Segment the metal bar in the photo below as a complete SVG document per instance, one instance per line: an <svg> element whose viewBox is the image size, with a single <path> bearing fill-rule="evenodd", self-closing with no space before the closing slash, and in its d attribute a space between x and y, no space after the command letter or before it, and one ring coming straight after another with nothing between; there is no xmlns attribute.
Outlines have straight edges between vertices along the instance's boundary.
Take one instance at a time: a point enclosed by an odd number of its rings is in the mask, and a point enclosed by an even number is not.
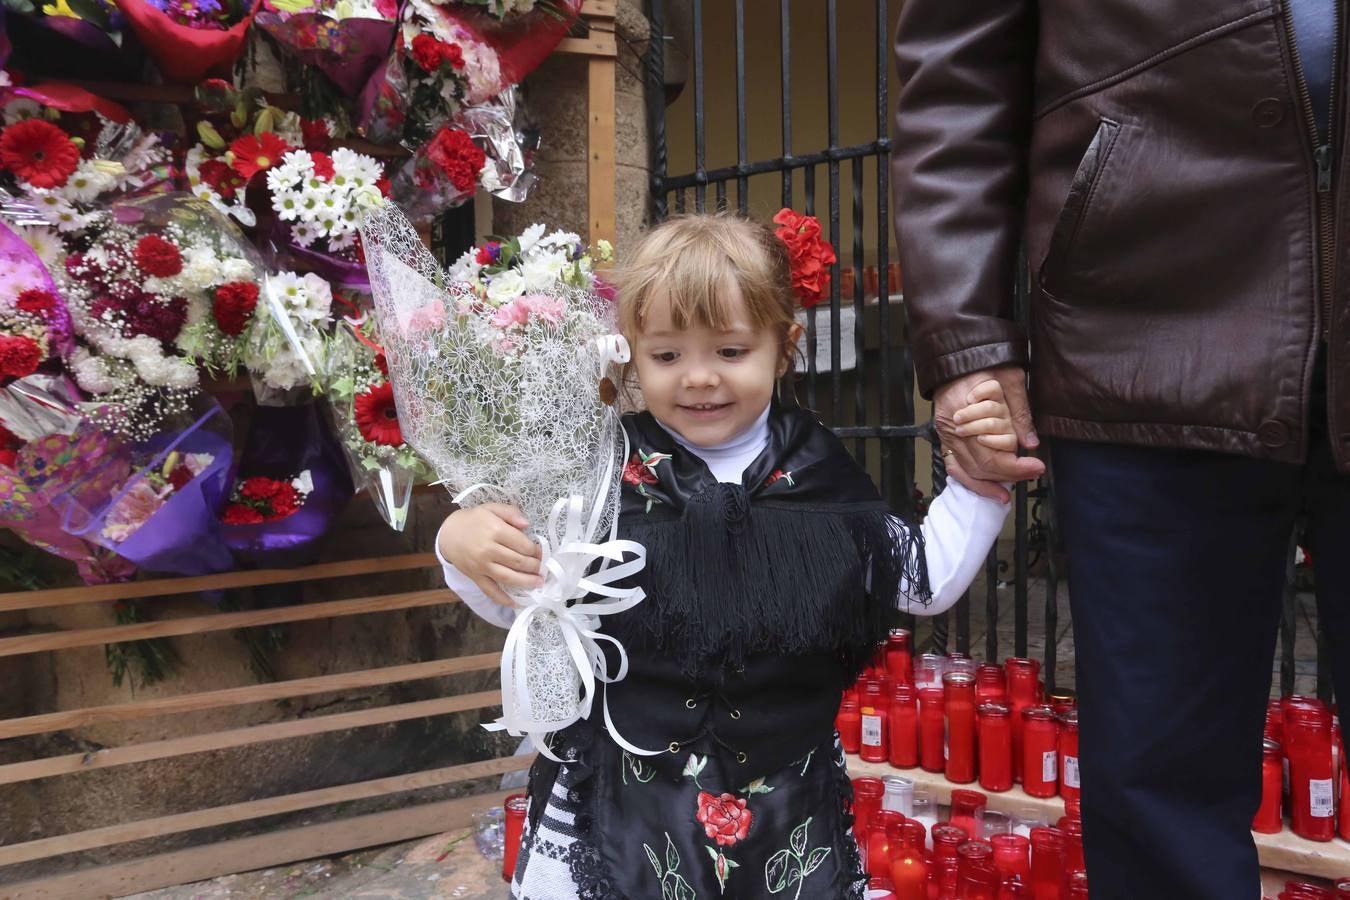
<svg viewBox="0 0 1350 900"><path fill-rule="evenodd" d="M985 654L986 660L991 663L998 662L999 637L998 632L998 596L997 592L998 576L998 548L996 543L991 550L985 566L986 588L986 619Z"/></svg>
<svg viewBox="0 0 1350 900"><path fill-rule="evenodd" d="M686 191L682 189L675 192L676 202L676 214L684 214L686 211Z"/></svg>
<svg viewBox="0 0 1350 900"><path fill-rule="evenodd" d="M1294 693L1296 688L1295 649L1297 626L1297 602L1294 587L1294 557L1297 547L1297 533L1291 536L1286 565L1286 572L1281 621L1280 694L1284 697Z"/></svg>
<svg viewBox="0 0 1350 900"><path fill-rule="evenodd" d="M813 410L817 409L817 368L818 338L816 318L818 313L818 306L812 306L807 311L807 407ZM815 166L808 166L804 170L805 215L814 215L816 207L815 198Z"/></svg>
<svg viewBox="0 0 1350 900"><path fill-rule="evenodd" d="M1053 470L1048 467L1045 479L1046 491L1041 501L1043 518L1046 524L1046 555L1047 567L1045 613L1045 630L1047 637L1045 649L1043 676L1050 691L1057 685L1058 593L1059 580L1058 557L1058 537L1057 516L1053 501Z"/></svg>
<svg viewBox="0 0 1350 900"><path fill-rule="evenodd" d="M745 75L744 0L736 0L734 5L735 25L735 82L737 137L737 152L738 168L746 164L748 153L746 127ZM743 174L737 177L738 210L743 215L748 214L749 192L749 177Z"/></svg>
<svg viewBox="0 0 1350 900"><path fill-rule="evenodd" d="M727 186L725 181L718 181L716 184L716 192L715 211L720 212L726 211L727 206Z"/></svg>
<svg viewBox="0 0 1350 900"><path fill-rule="evenodd" d="M931 429L931 423L927 422L917 425L861 426L843 426L832 429L839 438L853 438L860 437L896 440L901 439L926 438Z"/></svg>
<svg viewBox="0 0 1350 900"><path fill-rule="evenodd" d="M831 324L831 425L839 425L842 419L842 386L840 332L840 267L838 261L840 246L840 169L838 159L828 160L830 241L837 259L831 268L830 308ZM826 7L828 145L832 150L838 146L838 75L837 0L827 0Z"/></svg>
<svg viewBox="0 0 1350 900"><path fill-rule="evenodd" d="M946 654L948 645L948 613L944 612L931 617L932 629L930 640L930 652ZM935 497L945 488L947 479L945 467L937 444L933 442L931 454L932 479Z"/></svg>
<svg viewBox="0 0 1350 900"><path fill-rule="evenodd" d="M781 103L781 132L783 160L790 160L792 156L790 36L790 0L780 0L780 81ZM791 207L793 190L793 170L789 167L782 167L782 207Z"/></svg>
<svg viewBox="0 0 1350 900"><path fill-rule="evenodd" d="M667 156L664 60L665 36L665 0L648 0L648 12L650 35L646 56L646 79L648 114L651 130L651 146L649 155L651 167L650 180L654 217L657 222L668 216L666 179L667 171Z"/></svg>
<svg viewBox="0 0 1350 900"><path fill-rule="evenodd" d="M852 299L855 318L854 339L855 366L854 370L855 400L855 423L861 423L867 421L864 325L865 321L864 290L864 253L863 238L864 218L863 195L863 159L857 158L851 161L853 249L852 268L854 275L853 295ZM855 457L858 465L866 469L867 463L867 446L865 438L857 438L855 442Z"/></svg>
<svg viewBox="0 0 1350 900"><path fill-rule="evenodd" d="M1013 572L1015 615L1015 649L1018 656L1026 658L1028 645L1028 618L1029 606L1027 556L1028 549L1027 534L1028 521L1027 506L1028 495L1026 482L1019 482L1014 489L1015 519ZM1024 249L1019 255L1016 268L1014 290L1014 318L1022 324L1025 331L1029 333L1029 302L1030 278ZM1046 634L1047 642L1055 640L1054 634Z"/></svg>
<svg viewBox="0 0 1350 900"><path fill-rule="evenodd" d="M695 186L695 211L701 213L705 211L706 196L705 147L704 68L703 23L703 0L692 0L693 16L694 65L695 143L695 168L699 179Z"/></svg>
<svg viewBox="0 0 1350 900"><path fill-rule="evenodd" d="M888 161L885 157L877 157L877 233L879 380L878 389L879 423L884 426L890 423L891 355L889 288L888 280L890 228ZM876 34L877 136L879 140L886 138L889 132L888 82L891 56L889 37L888 0L879 0L876 4ZM880 443L880 475L882 496L894 505L896 496L892 442L884 439ZM913 469L902 470L900 480L906 494L912 493ZM906 495L904 501L906 510L912 503Z"/></svg>
<svg viewBox="0 0 1350 900"><path fill-rule="evenodd" d="M787 158L777 158L748 163L743 166L730 166L669 177L663 183L667 190L710 183L719 179L729 179L744 175L750 176L782 172L786 169L805 169L831 161L842 162L856 157L885 156L890 152L891 143L888 139L861 144L829 149Z"/></svg>

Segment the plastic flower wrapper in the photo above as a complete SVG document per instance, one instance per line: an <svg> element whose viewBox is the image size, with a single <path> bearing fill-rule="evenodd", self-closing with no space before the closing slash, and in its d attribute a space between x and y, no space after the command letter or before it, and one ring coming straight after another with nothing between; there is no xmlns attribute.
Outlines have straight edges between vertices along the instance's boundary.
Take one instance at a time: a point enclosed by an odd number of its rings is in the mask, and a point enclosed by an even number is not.
<svg viewBox="0 0 1350 900"><path fill-rule="evenodd" d="M324 393L354 481L366 490L384 520L396 531L402 531L406 524L414 483L431 479L430 470L403 438L383 348L378 343L373 315L360 318L346 317L339 324L329 348L328 375Z"/></svg>
<svg viewBox="0 0 1350 900"><path fill-rule="evenodd" d="M318 544L355 493L343 453L333 435L324 411L316 401L293 407L256 407L237 472L235 489L222 514L222 534L225 543L237 559L265 567L294 566L313 562L318 552Z"/></svg>
<svg viewBox="0 0 1350 900"><path fill-rule="evenodd" d="M91 585L129 580L135 572L134 565L93 542L70 535L62 528L63 511L54 504L69 496L92 506L109 497L130 475L130 457L126 443L87 420L76 408L76 390L61 376L36 374L12 382L0 391L0 524L29 544L75 563L82 579Z"/></svg>
<svg viewBox="0 0 1350 900"><path fill-rule="evenodd" d="M37 88L12 89L0 96L5 125L0 132L0 217L13 225L49 227L65 240L81 237L109 224L113 202L167 189L171 158L155 137L134 125L126 111L81 89L47 83Z"/></svg>
<svg viewBox="0 0 1350 900"><path fill-rule="evenodd" d="M398 5L397 0L264 0L254 20L285 51L306 65L319 68L347 98L356 98L387 56L394 35Z"/></svg>
<svg viewBox="0 0 1350 900"><path fill-rule="evenodd" d="M46 362L63 358L73 349L71 320L62 295L38 254L21 233L0 223L0 382L33 374Z"/></svg>
<svg viewBox="0 0 1350 900"><path fill-rule="evenodd" d="M260 405L283 406L307 401L311 392L320 388L326 350L327 334L331 325L332 291L326 280L312 273L303 275L284 270L267 276L263 282L262 299L244 342L242 360L252 380L256 399Z"/></svg>
<svg viewBox="0 0 1350 900"><path fill-rule="evenodd" d="M242 54L258 0L116 0L118 7L158 67L166 82L177 84L193 84L210 75L228 77L233 64Z"/></svg>
<svg viewBox="0 0 1350 900"><path fill-rule="evenodd" d="M101 545L145 570L195 576L230 569L233 559L221 539L218 520L229 490L232 452L230 419L214 399L200 394L187 410L165 422L165 428L147 440L130 443L131 474L111 495L90 503L89 498L67 497L57 502L63 513L63 528L68 534Z"/></svg>
<svg viewBox="0 0 1350 900"><path fill-rule="evenodd" d="M465 506L496 500L520 507L542 547L544 586L514 594L521 610L509 632L502 659L503 715L495 726L532 738L542 754L551 754L542 737L590 714L596 681L616 680L626 675L626 656L615 640L598 632L602 616L630 608L644 598L641 589L614 586L645 565L645 550L637 543L615 539L619 479L627 448L616 410L602 401L609 364L628 360L627 343L615 332L610 305L588 291L554 280L553 289L499 299L439 270L410 221L392 203L369 215L361 225L378 319L403 436ZM618 646L619 667L609 672L602 641Z"/></svg>

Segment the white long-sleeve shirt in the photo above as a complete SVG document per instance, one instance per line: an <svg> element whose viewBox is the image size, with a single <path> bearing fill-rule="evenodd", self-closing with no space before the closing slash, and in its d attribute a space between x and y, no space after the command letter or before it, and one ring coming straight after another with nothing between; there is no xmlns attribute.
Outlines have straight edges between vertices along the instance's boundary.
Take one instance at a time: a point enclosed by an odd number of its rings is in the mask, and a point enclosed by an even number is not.
<svg viewBox="0 0 1350 900"><path fill-rule="evenodd" d="M896 601L900 610L920 615L935 615L951 608L968 589L986 559L1003 526L1009 506L981 496L952 479L945 490L932 501L921 527L932 601L926 606L912 601L911 586L902 582ZM724 444L710 447L695 446L671 430L671 437L685 449L702 459L718 482L741 483L745 469L759 456L768 442L768 407L747 432ZM446 583L479 617L507 629L515 619L515 610L492 601L466 576L443 558L437 541L436 553L443 566ZM890 519L898 540L902 540L910 526L897 516Z"/></svg>

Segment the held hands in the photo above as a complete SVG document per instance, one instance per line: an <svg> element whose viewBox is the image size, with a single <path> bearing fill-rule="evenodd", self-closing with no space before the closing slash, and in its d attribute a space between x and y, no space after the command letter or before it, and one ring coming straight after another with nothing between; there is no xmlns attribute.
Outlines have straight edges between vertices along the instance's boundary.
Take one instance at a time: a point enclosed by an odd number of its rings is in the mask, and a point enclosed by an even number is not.
<svg viewBox="0 0 1350 900"><path fill-rule="evenodd" d="M1045 466L1039 459L1016 456L1019 447L1030 450L1040 446L1032 425L1023 371L1020 367L1007 366L970 374L940 387L934 397L936 426L943 448L944 462L950 475L977 494L1007 503L1011 496L1001 483L1035 479L1044 472Z"/></svg>
<svg viewBox="0 0 1350 900"><path fill-rule="evenodd" d="M442 525L437 538L439 548L445 559L471 580L488 598L501 605L516 606L501 587L534 588L543 585L544 579L539 575L541 554L539 546L523 533L529 523L519 509L504 504L491 503L453 512Z"/></svg>

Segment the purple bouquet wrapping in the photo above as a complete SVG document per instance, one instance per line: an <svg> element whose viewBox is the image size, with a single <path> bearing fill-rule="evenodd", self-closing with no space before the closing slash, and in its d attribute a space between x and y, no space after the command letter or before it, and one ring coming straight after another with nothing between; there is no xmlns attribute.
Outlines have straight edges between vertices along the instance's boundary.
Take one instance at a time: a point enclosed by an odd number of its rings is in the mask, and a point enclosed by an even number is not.
<svg viewBox="0 0 1350 900"><path fill-rule="evenodd" d="M356 98L387 57L394 39L397 3L392 0L332 3L285 0L279 3L265 2L255 17L255 23L287 52L305 64L320 69L346 97Z"/></svg>

